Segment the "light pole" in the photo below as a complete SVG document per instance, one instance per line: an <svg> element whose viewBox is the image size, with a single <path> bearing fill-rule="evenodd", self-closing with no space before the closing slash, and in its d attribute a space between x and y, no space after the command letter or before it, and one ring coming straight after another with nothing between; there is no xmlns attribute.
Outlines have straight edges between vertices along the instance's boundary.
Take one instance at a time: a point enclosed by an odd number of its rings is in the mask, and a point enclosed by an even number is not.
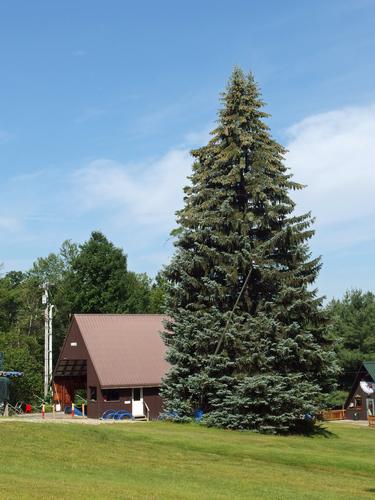
<svg viewBox="0 0 375 500"><path fill-rule="evenodd" d="M50 304L49 295L49 287L52 285L46 281L43 285L43 289L42 304L46 305L44 313L45 325L44 331L45 335L44 354L44 399L47 396L49 387L51 381L53 368L52 359L52 350L53 340L52 331L53 333L52 327L53 311L54 305Z"/></svg>

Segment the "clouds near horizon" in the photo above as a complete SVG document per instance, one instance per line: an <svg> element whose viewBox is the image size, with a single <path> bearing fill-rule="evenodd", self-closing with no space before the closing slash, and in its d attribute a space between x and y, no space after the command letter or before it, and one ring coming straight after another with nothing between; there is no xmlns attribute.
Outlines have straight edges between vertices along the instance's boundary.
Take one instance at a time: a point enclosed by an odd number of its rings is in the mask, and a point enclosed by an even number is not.
<svg viewBox="0 0 375 500"><path fill-rule="evenodd" d="M373 240L375 226L373 221L375 214L375 170L374 166L375 150L375 104L361 107L349 107L311 116L287 129L289 140L287 147L289 151L286 158L287 164L297 181L308 186L305 189L292 195L297 203L297 209L301 211L311 211L316 218L316 226L320 235L331 249L360 243L364 240Z"/></svg>

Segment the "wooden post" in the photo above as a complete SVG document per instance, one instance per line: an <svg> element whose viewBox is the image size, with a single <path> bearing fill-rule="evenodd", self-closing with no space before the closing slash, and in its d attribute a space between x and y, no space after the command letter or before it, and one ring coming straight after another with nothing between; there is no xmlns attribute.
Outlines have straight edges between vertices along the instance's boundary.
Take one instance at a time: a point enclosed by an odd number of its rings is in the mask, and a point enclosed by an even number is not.
<svg viewBox="0 0 375 500"><path fill-rule="evenodd" d="M82 403L82 417L86 416L85 415L85 412L84 414L85 410L85 405L86 404Z"/></svg>
<svg viewBox="0 0 375 500"><path fill-rule="evenodd" d="M72 410L71 415L73 419L75 412L75 406L73 402L72 404Z"/></svg>

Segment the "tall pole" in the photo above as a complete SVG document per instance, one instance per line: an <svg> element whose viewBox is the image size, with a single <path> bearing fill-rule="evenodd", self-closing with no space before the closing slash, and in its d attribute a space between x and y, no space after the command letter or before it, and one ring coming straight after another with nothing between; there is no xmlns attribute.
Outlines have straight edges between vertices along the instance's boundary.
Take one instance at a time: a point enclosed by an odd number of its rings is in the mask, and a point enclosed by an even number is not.
<svg viewBox="0 0 375 500"><path fill-rule="evenodd" d="M52 379L53 365L53 356L52 352L53 342L53 332L52 327L53 311L54 305L49 304L49 326L48 347L48 383L50 384Z"/></svg>
<svg viewBox="0 0 375 500"><path fill-rule="evenodd" d="M44 356L44 399L47 396L50 383L52 376L52 369L53 371L52 362L52 324L53 310L54 306L50 304L49 299L49 288L50 284L47 282L43 284L44 293L43 291L42 302L46 307L44 313L45 323L44 334L45 332Z"/></svg>

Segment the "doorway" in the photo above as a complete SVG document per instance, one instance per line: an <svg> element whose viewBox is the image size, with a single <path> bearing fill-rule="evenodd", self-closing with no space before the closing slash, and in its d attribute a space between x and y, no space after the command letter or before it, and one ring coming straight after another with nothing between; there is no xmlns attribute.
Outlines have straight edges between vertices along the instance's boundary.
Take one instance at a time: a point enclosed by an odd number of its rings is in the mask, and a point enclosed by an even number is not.
<svg viewBox="0 0 375 500"><path fill-rule="evenodd" d="M143 388L133 388L132 393L132 413L133 417L143 417L144 415L143 391Z"/></svg>

